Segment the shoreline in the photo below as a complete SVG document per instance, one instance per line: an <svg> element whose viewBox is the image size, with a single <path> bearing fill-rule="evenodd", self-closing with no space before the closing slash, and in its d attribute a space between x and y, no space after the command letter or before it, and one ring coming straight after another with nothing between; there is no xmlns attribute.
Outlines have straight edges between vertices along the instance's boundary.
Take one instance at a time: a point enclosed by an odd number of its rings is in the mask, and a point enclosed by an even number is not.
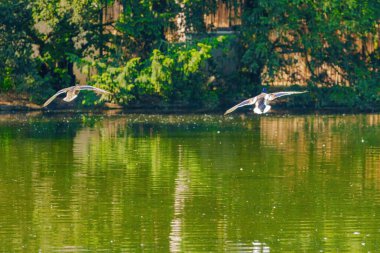
<svg viewBox="0 0 380 253"><path fill-rule="evenodd" d="M13 114L29 114L27 113L36 114L52 114L67 113L71 114L88 113L100 114L102 113L111 115L116 114L164 114L182 114L186 115L191 114L219 114L223 117L224 111L219 109L192 109L170 108L128 108L124 107L120 108L100 107L88 108L78 108L80 107L72 108L53 108L47 109L36 106L22 105L5 105L0 103L0 115ZM265 115L300 115L313 114L317 115L332 114L360 114L367 113L365 114L380 113L380 110L364 110L341 108L323 108L319 109L305 108L300 109L292 108L283 108L279 107L273 109ZM252 110L242 110L233 114L226 115L225 117L230 117L236 115L257 115L252 112Z"/></svg>
<svg viewBox="0 0 380 253"><path fill-rule="evenodd" d="M214 114L223 114L225 110L218 108L211 109L209 108L197 108L181 105L157 105L141 106L133 105L126 107L121 106L117 104L107 103L102 105L88 106L83 106L78 103L69 103L61 102L51 106L45 107L29 101L25 95L5 94L4 93L0 95L0 114L18 113L27 112L58 113L79 113L94 112L117 111L134 114L138 113L143 114ZM314 108L306 108L288 107L284 104L277 104L275 108L272 107L270 114L347 114L370 113L380 113L380 108L369 110L370 109L365 110L356 108L334 107L328 107L316 109ZM248 107L240 110L235 114L251 114L252 110Z"/></svg>

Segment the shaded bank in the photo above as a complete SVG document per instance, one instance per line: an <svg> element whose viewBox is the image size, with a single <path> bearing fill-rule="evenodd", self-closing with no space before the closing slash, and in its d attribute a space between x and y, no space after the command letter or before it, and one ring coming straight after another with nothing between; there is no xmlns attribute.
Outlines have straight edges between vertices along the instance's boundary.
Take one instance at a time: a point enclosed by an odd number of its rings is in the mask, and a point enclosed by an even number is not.
<svg viewBox="0 0 380 253"><path fill-rule="evenodd" d="M30 96L24 94L22 95L14 93L0 93L0 112L3 111L22 111L37 110L41 109L39 105L35 103L30 101Z"/></svg>
<svg viewBox="0 0 380 253"><path fill-rule="evenodd" d="M35 102L31 100L34 95L22 94L9 93L0 93L0 112L3 111L7 112L12 111L62 111L78 110L82 111L93 110L120 110L137 113L201 113L206 112L217 113L221 113L240 100L222 103L215 107L210 107L197 104L179 103L171 103L155 98L148 98L145 100L122 106L114 103L84 104L83 102L86 98L86 94L71 103L67 103L59 99L44 109L42 106L43 102ZM347 92L347 88L336 88L319 88L301 96L283 98L272 103L272 109L274 113L278 112L285 113L300 113L327 112L336 113L375 112L380 112L379 94L373 94L374 98L372 103L361 103L360 97L351 92ZM249 106L245 108L240 108L236 113L245 113L252 110ZM242 100L247 97L241 97Z"/></svg>

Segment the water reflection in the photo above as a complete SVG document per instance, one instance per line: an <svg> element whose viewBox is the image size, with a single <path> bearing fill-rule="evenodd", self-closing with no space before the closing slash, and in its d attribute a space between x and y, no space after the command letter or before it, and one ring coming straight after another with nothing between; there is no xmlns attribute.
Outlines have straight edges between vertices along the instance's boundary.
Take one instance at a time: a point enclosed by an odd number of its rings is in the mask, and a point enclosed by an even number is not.
<svg viewBox="0 0 380 253"><path fill-rule="evenodd" d="M375 251L380 249L380 219L378 215L380 207L379 183L380 147L380 115L350 115L235 117L200 115L175 116L171 115L115 115L103 116L75 114L63 117L39 115L27 117L18 115L0 121L0 158L2 170L0 177L0 251L50 252L111 251L164 251L177 252L200 251L254 252L313 251Z"/></svg>

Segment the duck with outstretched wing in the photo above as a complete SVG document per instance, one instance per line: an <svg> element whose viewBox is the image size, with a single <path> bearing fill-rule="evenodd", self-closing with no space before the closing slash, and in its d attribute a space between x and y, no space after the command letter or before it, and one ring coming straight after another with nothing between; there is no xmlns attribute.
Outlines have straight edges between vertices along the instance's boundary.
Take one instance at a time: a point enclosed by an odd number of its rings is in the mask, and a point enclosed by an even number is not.
<svg viewBox="0 0 380 253"><path fill-rule="evenodd" d="M74 100L78 95L81 90L88 90L96 92L96 93L111 94L111 93L105 90L95 87L88 85L75 85L77 86L73 86L65 88L60 90L47 100L43 105L43 107L45 107L51 103L56 97L64 93L66 93L66 95L63 99L63 101L68 102L70 102Z"/></svg>
<svg viewBox="0 0 380 253"><path fill-rule="evenodd" d="M263 92L256 96L243 101L242 102L227 110L224 114L225 115L226 115L236 110L237 108L249 105L255 105L253 112L257 114L263 114L268 112L271 108L269 104L269 102L275 99L280 97L289 95L300 94L308 92L309 91L286 91L271 93L266 93L266 88L263 88Z"/></svg>

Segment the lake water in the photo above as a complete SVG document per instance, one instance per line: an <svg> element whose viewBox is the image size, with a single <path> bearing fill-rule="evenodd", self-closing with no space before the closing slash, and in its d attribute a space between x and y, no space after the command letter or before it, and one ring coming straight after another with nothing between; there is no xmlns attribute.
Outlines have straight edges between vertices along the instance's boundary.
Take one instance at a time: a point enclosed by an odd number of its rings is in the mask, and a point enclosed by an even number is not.
<svg viewBox="0 0 380 253"><path fill-rule="evenodd" d="M7 252L152 252L380 252L380 114L336 115L257 116L251 114L226 117L218 115L165 115L79 114L62 113L0 115L0 252Z"/></svg>

